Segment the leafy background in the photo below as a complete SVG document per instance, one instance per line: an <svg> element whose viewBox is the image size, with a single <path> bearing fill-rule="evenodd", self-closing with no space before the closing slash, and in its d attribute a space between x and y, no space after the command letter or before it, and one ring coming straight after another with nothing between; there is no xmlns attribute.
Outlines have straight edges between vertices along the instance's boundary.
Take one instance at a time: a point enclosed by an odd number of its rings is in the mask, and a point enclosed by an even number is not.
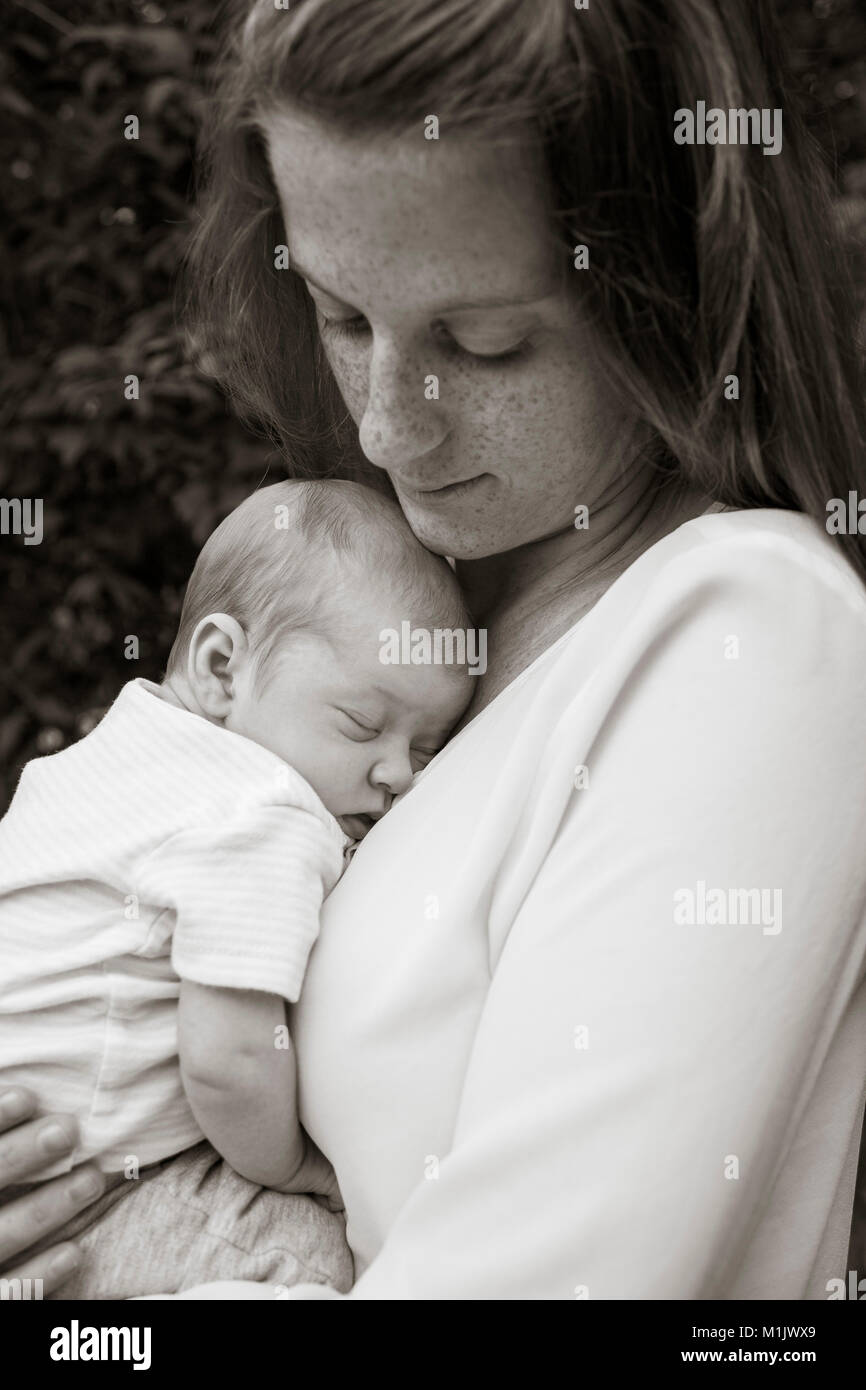
<svg viewBox="0 0 866 1390"><path fill-rule="evenodd" d="M209 0L171 0L170 8L133 0L67 0L55 7L29 0L14 7L15 23L0 70L0 104L5 118L0 139L0 193L12 253L2 287L5 362L0 410L0 497L43 497L45 536L40 547L0 536L0 587L5 597L0 618L0 807L11 794L23 760L60 747L86 732L132 674L159 678L172 639L186 579L204 537L279 461L269 446L235 421L218 389L186 355L176 307L176 273L191 222L192 158L216 47L214 7ZM126 401L122 383L129 372L140 376L140 400ZM140 117L140 140L124 139L124 117L132 112ZM124 637L139 638L139 661L124 659Z"/></svg>
<svg viewBox="0 0 866 1390"><path fill-rule="evenodd" d="M37 547L0 535L0 813L11 795L24 760L65 746L89 730L123 683L135 673L159 680L172 639L184 586L199 546L223 515L267 473L281 473L281 458L233 417L216 385L186 353L174 302L176 273L191 222L192 166L197 132L205 119L222 6L196 0L12 0L6 11L6 49L0 57L0 204L9 251L0 283L3 371L0 411L0 497L43 497L45 540ZM866 279L866 19L861 0L777 0L795 71L801 80L812 128L827 152L862 279ZM130 372L141 379L141 399L125 401L122 380ZM140 116L140 140L123 139L124 116ZM124 637L139 637L139 661L124 659ZM866 1272L865 1239L857 1268Z"/></svg>

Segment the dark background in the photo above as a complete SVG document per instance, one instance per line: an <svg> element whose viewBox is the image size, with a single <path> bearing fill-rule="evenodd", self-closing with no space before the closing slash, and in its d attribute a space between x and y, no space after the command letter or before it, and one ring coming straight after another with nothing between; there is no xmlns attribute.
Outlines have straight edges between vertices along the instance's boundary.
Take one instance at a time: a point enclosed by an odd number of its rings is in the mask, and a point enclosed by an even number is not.
<svg viewBox="0 0 866 1390"><path fill-rule="evenodd" d="M192 160L215 62L216 32L226 0L8 0L0 72L0 203L8 247L1 281L3 370L0 391L0 496L44 499L44 543L26 547L20 537L0 535L0 815L11 795L24 760L62 747L88 731L125 681L136 674L159 680L174 633L184 586L198 548L223 515L267 474L278 477L285 465L268 443L235 421L215 383L188 359L175 303L176 275L192 219ZM776 0L812 129L826 151L862 285L866 280L866 14L862 0ZM141 378L140 400L126 402L122 383L129 372ZM851 1262L866 1275L866 1219ZM140 117L140 140L123 139L124 116ZM124 659L125 637L139 638L139 660ZM866 1217L866 1166L859 1201Z"/></svg>

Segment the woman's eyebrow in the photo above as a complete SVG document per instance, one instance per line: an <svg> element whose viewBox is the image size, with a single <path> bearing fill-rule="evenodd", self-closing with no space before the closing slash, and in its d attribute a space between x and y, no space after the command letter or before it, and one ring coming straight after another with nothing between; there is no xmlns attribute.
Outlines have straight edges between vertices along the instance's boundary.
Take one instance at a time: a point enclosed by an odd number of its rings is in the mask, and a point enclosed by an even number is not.
<svg viewBox="0 0 866 1390"><path fill-rule="evenodd" d="M431 313L438 315L489 308L504 308L535 304L551 296L552 291L548 289L546 293L515 296L490 296L430 309ZM300 264L292 260L291 268L311 286L331 298L341 303L349 302L317 282Z"/></svg>

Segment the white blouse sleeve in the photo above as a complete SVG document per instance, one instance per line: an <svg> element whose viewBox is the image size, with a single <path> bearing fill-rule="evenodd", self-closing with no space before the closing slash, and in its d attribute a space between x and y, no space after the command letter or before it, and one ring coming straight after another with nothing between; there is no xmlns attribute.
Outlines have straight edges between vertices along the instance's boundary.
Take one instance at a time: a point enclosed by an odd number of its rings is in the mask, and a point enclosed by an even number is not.
<svg viewBox="0 0 866 1390"><path fill-rule="evenodd" d="M858 589L784 545L767 548L733 539L674 559L652 631L645 632L588 750L569 745L567 718L557 729L565 769L584 763L589 783L572 791L551 848L496 959L466 1076L454 1138L435 1180L422 1180L402 1208L381 1251L347 1297L359 1299L687 1299L712 1297L740 1260L841 1018L863 974L866 888L866 607ZM306 1284L281 1294L290 1299L342 1297Z"/></svg>

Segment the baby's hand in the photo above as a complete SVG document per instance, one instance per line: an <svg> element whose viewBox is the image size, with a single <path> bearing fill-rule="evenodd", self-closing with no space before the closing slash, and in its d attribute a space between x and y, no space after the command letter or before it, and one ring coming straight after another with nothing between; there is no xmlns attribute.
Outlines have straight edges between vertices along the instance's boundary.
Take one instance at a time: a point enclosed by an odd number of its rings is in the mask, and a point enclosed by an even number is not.
<svg viewBox="0 0 866 1390"><path fill-rule="evenodd" d="M290 1180L273 1189L288 1194L309 1194L322 1199L322 1203L330 1212L339 1212L345 1209L333 1167L306 1133L304 1132L304 1154L303 1159Z"/></svg>

